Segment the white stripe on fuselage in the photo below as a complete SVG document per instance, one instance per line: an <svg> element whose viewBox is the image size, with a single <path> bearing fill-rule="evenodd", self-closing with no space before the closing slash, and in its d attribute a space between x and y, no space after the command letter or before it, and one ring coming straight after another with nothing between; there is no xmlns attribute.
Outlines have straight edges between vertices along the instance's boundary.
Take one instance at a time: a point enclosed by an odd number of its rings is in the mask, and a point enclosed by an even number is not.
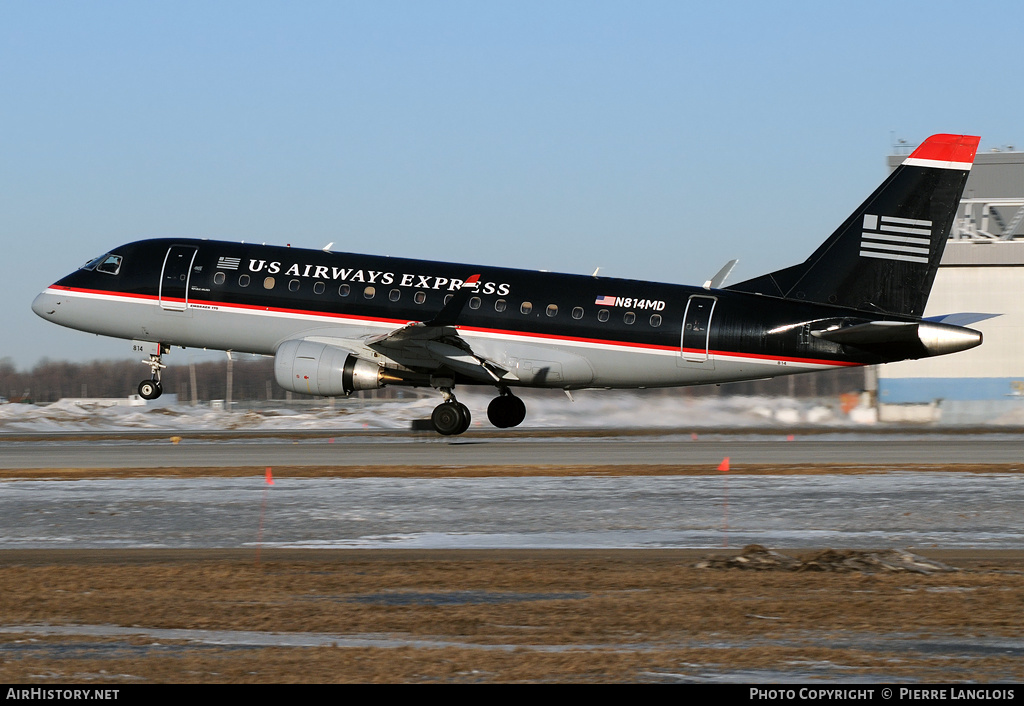
<svg viewBox="0 0 1024 706"><path fill-rule="evenodd" d="M350 317L337 314L282 311L278 308L264 309L220 303L190 302L189 308L198 313L217 313L225 315L248 316L309 323L338 328L337 338L354 340L364 337L368 328L387 333L402 327L401 323ZM621 354L631 353L674 359L681 357L679 349L653 348L643 344L606 342L554 336L529 332L479 330L472 326L460 329L460 335L472 344L473 340L488 341L526 342L557 348L571 348L613 352ZM709 351L709 359L717 367L724 365L754 366L763 372L763 376L778 375L780 366L786 366L786 373L823 370L850 366L842 363L815 362L784 357L765 357L733 352ZM48 288L45 293L58 296L145 306L156 312L163 311L159 300L148 297ZM219 349L246 350L241 347L217 339L216 330L203 331L210 338L201 344L192 343L188 345ZM159 325L167 320L162 318L146 323L155 337L160 337ZM127 330L123 338L138 338L135 334ZM304 327L294 333L299 336L308 328ZM139 322L132 322L131 329L137 329ZM172 340L167 342L177 346L181 343Z"/></svg>

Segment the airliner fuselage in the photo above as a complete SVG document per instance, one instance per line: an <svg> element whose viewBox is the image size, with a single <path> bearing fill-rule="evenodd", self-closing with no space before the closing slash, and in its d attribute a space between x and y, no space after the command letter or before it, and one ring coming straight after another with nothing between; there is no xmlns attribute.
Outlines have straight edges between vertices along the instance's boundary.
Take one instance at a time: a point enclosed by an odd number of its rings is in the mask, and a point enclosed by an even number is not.
<svg viewBox="0 0 1024 706"><path fill-rule="evenodd" d="M49 286L33 303L34 312L56 324L131 341L149 352L153 378L140 384L140 395L159 395L160 356L172 346L211 348L276 356L276 379L285 389L317 395L334 395L389 385L433 386L445 395L433 422L440 433L462 433L470 414L453 396L455 384L487 384L500 390L488 415L497 426L518 425L526 411L511 388L624 388L677 386L752 379L946 353L980 344L978 332L920 318L978 139L937 135L886 181L806 263L728 288L700 287L282 247L192 239L146 239L117 247Z"/></svg>

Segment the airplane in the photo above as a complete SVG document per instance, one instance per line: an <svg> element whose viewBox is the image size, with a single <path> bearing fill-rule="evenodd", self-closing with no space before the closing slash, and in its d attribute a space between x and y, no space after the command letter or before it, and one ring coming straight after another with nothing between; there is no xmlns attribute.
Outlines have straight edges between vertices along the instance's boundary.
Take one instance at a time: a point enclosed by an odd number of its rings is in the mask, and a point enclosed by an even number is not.
<svg viewBox="0 0 1024 706"><path fill-rule="evenodd" d="M527 409L514 388L592 389L667 387L729 382L948 354L981 345L982 333L959 324L973 322L960 315L921 318L980 137L940 134L929 137L802 263L725 287L734 260L702 286L694 286L377 256L199 239L169 238L139 240L108 251L46 288L33 300L32 309L47 321L82 331L130 340L134 351L147 355L151 376L139 383L138 394L148 400L161 395L162 358L172 346L206 348L274 356L276 382L287 391L318 396L338 396L395 385L432 387L444 398L431 414L432 427L442 435L460 435L470 427L471 411L455 397L455 385L487 385L498 391L486 410L489 421L497 428L513 428L524 421Z"/></svg>

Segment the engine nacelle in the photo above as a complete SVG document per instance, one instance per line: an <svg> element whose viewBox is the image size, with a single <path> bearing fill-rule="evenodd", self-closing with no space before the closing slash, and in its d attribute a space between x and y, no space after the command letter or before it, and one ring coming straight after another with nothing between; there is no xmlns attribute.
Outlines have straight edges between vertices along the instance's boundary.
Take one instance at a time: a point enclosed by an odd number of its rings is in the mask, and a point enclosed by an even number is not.
<svg viewBox="0 0 1024 706"><path fill-rule="evenodd" d="M983 337L981 332L965 327L925 321L918 324L918 338L929 356L943 355L970 349L980 345Z"/></svg>
<svg viewBox="0 0 1024 706"><path fill-rule="evenodd" d="M303 394L322 396L342 396L358 390L378 389L384 385L384 370L382 366L359 357L350 351L324 343L301 340L291 340L281 344L275 355L275 377L278 384L284 389Z"/></svg>

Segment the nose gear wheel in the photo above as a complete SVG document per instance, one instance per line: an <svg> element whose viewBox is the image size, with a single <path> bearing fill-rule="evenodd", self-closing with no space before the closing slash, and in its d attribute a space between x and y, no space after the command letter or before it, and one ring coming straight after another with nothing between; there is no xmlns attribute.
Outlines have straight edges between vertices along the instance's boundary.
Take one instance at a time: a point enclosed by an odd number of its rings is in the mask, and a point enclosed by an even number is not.
<svg viewBox="0 0 1024 706"><path fill-rule="evenodd" d="M140 397L146 400L150 400L158 398L162 393L162 384L157 380L143 380L138 387L138 393Z"/></svg>

